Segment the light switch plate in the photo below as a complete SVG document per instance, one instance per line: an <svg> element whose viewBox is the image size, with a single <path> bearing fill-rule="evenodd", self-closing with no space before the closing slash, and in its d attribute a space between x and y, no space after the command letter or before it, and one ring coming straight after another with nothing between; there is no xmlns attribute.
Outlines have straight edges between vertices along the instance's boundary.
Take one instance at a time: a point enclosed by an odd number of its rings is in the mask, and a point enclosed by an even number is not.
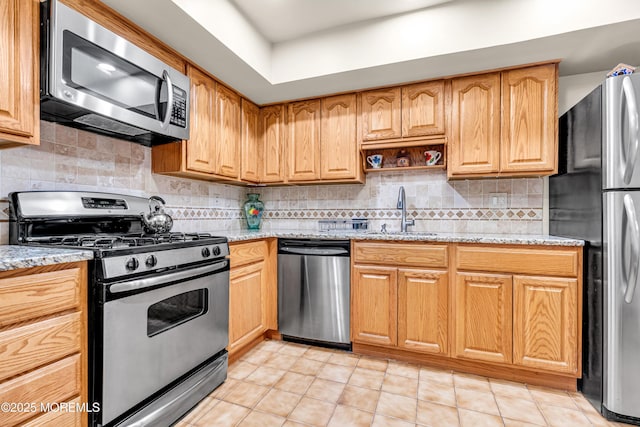
<svg viewBox="0 0 640 427"><path fill-rule="evenodd" d="M507 193L491 193L489 194L490 206L492 208L506 208L507 206Z"/></svg>

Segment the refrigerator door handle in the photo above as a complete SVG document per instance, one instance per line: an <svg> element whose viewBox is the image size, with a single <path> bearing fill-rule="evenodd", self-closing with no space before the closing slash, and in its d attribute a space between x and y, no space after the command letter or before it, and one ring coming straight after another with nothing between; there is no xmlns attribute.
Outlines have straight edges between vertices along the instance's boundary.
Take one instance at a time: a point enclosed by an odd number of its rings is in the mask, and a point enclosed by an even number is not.
<svg viewBox="0 0 640 427"><path fill-rule="evenodd" d="M629 76L625 76L622 83L621 100L622 107L622 98L626 99L627 103L627 114L630 131L630 140L626 147L626 151L623 147L623 158L624 161L622 167L624 184L630 184L636 163L639 143L639 126L638 109L636 100L635 91L632 81ZM624 148L624 141L621 134L622 145ZM620 130L621 133L623 128L621 123Z"/></svg>
<svg viewBox="0 0 640 427"><path fill-rule="evenodd" d="M625 278L627 283L624 292L624 298L626 303L628 304L632 302L637 283L639 266L640 264L640 227L637 219L635 207L632 197L628 193L624 197L624 213L623 224L626 223L631 226L631 265L630 274ZM622 261L624 264L624 255ZM623 251L625 246L623 245Z"/></svg>

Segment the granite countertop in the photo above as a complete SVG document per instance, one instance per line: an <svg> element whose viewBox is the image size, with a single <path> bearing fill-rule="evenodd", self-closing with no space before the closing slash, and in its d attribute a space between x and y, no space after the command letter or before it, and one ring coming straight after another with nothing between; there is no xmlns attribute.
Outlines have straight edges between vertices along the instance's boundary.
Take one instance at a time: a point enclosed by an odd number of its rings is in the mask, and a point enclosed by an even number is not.
<svg viewBox="0 0 640 427"><path fill-rule="evenodd" d="M83 261L93 259L93 252L84 250L35 247L22 246L16 245L0 245L0 271L4 271L16 269L48 265L53 264Z"/></svg>
<svg viewBox="0 0 640 427"><path fill-rule="evenodd" d="M400 241L415 241L453 243L513 244L559 246L583 246L585 241L548 235L489 234L471 233L450 233L440 232L436 233L420 232L411 232L407 233L391 232L385 233L366 231L325 232L310 230L273 230L269 231L237 230L208 231L213 235L226 236L230 242L234 242L275 237L280 238L303 238L328 239L373 240Z"/></svg>

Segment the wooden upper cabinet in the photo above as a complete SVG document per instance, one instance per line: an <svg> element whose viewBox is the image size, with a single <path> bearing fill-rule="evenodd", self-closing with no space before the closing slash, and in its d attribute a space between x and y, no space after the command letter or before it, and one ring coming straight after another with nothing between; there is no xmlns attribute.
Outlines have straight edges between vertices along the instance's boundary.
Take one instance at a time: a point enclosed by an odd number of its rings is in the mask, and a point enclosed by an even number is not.
<svg viewBox="0 0 640 427"><path fill-rule="evenodd" d="M212 174L216 172L215 163L215 145L216 139L214 123L216 104L215 100L216 82L210 77L192 66L188 66L187 73L191 81L190 100L190 138L186 143L186 166L188 170Z"/></svg>
<svg viewBox="0 0 640 427"><path fill-rule="evenodd" d="M447 354L448 290L448 275L446 271L414 269L399 269L398 274L398 346L414 351L439 354Z"/></svg>
<svg viewBox="0 0 640 427"><path fill-rule="evenodd" d="M578 372L578 280L570 278L559 278L514 276L513 281L514 296L513 345L514 364L534 368L574 374Z"/></svg>
<svg viewBox="0 0 640 427"><path fill-rule="evenodd" d="M557 151L557 77L556 64L548 64L538 66L502 72L502 123L501 146L501 172L508 173L533 172L542 172L555 173L557 169L556 155Z"/></svg>
<svg viewBox="0 0 640 427"><path fill-rule="evenodd" d="M444 101L444 80L435 81L411 85L402 87L402 137L408 137L444 134L445 130Z"/></svg>
<svg viewBox="0 0 640 427"><path fill-rule="evenodd" d="M362 140L367 141L385 139L400 138L402 135L401 122L401 88L397 87L388 89L369 91L361 93Z"/></svg>
<svg viewBox="0 0 640 427"><path fill-rule="evenodd" d="M354 265L351 292L351 337L352 341L361 343L394 346L397 342L397 268L390 267L364 266Z"/></svg>
<svg viewBox="0 0 640 427"><path fill-rule="evenodd" d="M260 178L259 164L261 156L260 152L262 148L260 141L259 128L259 109L256 105L242 98L241 107L242 112L241 123L241 172L240 179L253 182L259 182Z"/></svg>
<svg viewBox="0 0 640 427"><path fill-rule="evenodd" d="M320 178L320 134L321 130L320 123L321 111L320 106L320 99L306 101L296 102L288 104L287 122L288 124L288 139L287 143L289 163L288 181L305 181L316 180Z"/></svg>
<svg viewBox="0 0 640 427"><path fill-rule="evenodd" d="M512 279L510 275L471 273L456 273L455 303L453 313L455 313L455 349L454 353L456 357L492 362L511 363L512 357Z"/></svg>
<svg viewBox="0 0 640 427"><path fill-rule="evenodd" d="M359 165L358 147L356 133L356 94L329 97L322 99L321 104L321 179L348 179L357 177Z"/></svg>
<svg viewBox="0 0 640 427"><path fill-rule="evenodd" d="M6 147L22 144L39 144L39 74L39 0L3 0L0 5L0 147Z"/></svg>
<svg viewBox="0 0 640 427"><path fill-rule="evenodd" d="M492 73L478 76L472 76L452 79L451 86L451 127L449 149L448 176L483 174L495 174L499 172L500 152L500 73Z"/></svg>
<svg viewBox="0 0 640 427"><path fill-rule="evenodd" d="M216 95L215 122L216 133L215 166L215 173L218 175L231 178L238 178L240 166L240 143L241 111L241 99L239 95L227 88L221 85L217 85Z"/></svg>
<svg viewBox="0 0 640 427"><path fill-rule="evenodd" d="M285 124L285 109L284 105L267 106L260 109L260 132L262 135L262 155L260 160L261 164L261 182L269 183L284 182L284 153L285 133L286 129Z"/></svg>

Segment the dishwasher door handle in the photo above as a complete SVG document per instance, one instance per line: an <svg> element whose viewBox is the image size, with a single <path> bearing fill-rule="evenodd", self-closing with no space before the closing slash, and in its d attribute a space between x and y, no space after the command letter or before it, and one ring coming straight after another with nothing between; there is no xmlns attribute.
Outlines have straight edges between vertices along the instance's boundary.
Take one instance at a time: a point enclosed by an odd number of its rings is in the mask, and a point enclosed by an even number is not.
<svg viewBox="0 0 640 427"><path fill-rule="evenodd" d="M345 255L349 254L349 251L343 248L336 248L326 247L322 248L304 247L296 247L284 246L279 249L279 253L287 253L299 255L321 255L319 256Z"/></svg>

